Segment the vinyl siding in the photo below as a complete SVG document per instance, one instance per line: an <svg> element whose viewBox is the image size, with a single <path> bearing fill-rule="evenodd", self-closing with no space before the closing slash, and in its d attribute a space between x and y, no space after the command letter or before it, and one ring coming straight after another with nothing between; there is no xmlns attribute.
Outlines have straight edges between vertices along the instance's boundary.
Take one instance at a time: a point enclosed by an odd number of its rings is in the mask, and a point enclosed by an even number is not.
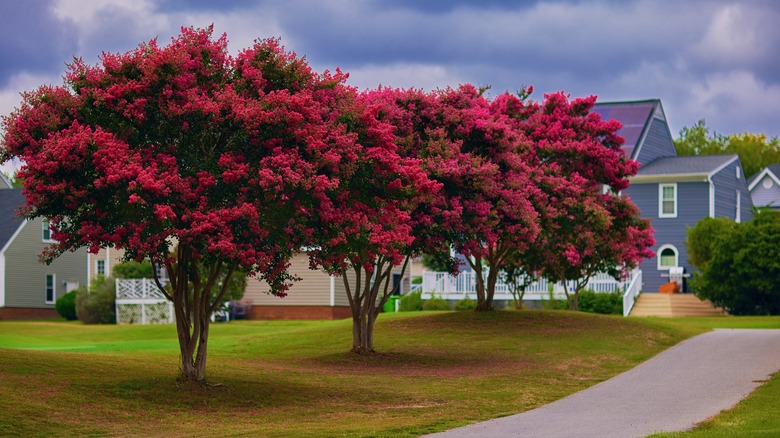
<svg viewBox="0 0 780 438"><path fill-rule="evenodd" d="M659 158L676 156L674 145L667 123L663 120L657 117L653 117L646 137L636 158L643 166Z"/></svg>
<svg viewBox="0 0 780 438"><path fill-rule="evenodd" d="M53 308L55 304L45 304L46 274L55 274L55 297L59 298L66 293L64 282L76 282L80 285L87 285L87 249L81 249L75 252L69 252L62 255L49 265L42 264L38 260L39 255L48 244L42 243L42 222L40 218L26 223L16 238L9 246L5 254L5 306L10 307L45 308Z"/></svg>
<svg viewBox="0 0 780 438"><path fill-rule="evenodd" d="M106 256L108 252L108 262L106 265L106 275L112 275L113 268L121 262L121 259L124 253L124 250L119 250L114 248L108 249L103 248L96 254L89 254L90 271L89 272L92 277L97 275L97 260L106 261Z"/></svg>
<svg viewBox="0 0 780 438"><path fill-rule="evenodd" d="M747 182L744 176L744 172L740 170L741 178L736 179L736 170L740 165L739 160L736 160L711 177L715 190L715 217L726 217L733 220L736 216L736 193L738 189L741 193L740 198L741 222L749 221L752 217L752 206L750 193L747 186Z"/></svg>
<svg viewBox="0 0 780 438"><path fill-rule="evenodd" d="M634 184L624 191L639 208L643 217L651 219L655 233L656 245L652 248L655 253L661 245L670 244L677 248L679 257L679 265L685 267L687 273L692 272L692 266L689 265L685 244L687 228L693 226L700 220L708 216L709 212L709 185L705 182L677 182L677 218L658 218L658 197L659 183L650 183ZM666 270L658 270L657 265L657 256L642 262L640 267L643 271L644 292L657 292L662 284L668 282L667 278L660 275Z"/></svg>
<svg viewBox="0 0 780 438"><path fill-rule="evenodd" d="M335 306L349 306L349 303L343 279L339 277L335 279ZM401 293L406 293L409 289L409 283L410 267L407 265L407 270L404 276L401 280ZM350 287L354 287L356 282L354 271L350 271L348 274ZM395 274L400 274L404 265L400 265L393 268L392 273ZM392 288L392 283L388 286Z"/></svg>
<svg viewBox="0 0 780 438"><path fill-rule="evenodd" d="M754 186L751 192L751 197L754 205L759 206L770 206L774 208L780 208L780 187L774 182L770 176L766 175ZM763 184L766 179L772 182L772 187L766 189Z"/></svg>
<svg viewBox="0 0 780 438"><path fill-rule="evenodd" d="M262 306L330 306L330 276L322 271L309 269L308 255L304 254L298 254L291 260L290 273L302 279L294 283L288 291L288 295L282 299L268 293L268 284L253 277L248 279L244 298L250 298L253 305Z"/></svg>

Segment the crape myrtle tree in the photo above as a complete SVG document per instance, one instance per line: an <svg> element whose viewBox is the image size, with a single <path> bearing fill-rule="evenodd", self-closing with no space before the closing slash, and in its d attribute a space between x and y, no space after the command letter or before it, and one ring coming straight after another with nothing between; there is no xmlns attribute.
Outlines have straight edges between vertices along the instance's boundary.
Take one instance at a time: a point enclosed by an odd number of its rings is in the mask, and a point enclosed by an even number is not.
<svg viewBox="0 0 780 438"><path fill-rule="evenodd" d="M108 245L124 249L126 260L149 260L167 270L171 289L159 287L173 303L181 355L181 378L198 381L204 379L210 316L224 296L233 275L253 275L266 281L275 295L283 296L291 278L287 272L289 257L312 239L311 216L328 190L338 183L329 168L357 157L349 154L355 139L335 108L343 93L343 74L313 73L303 59L285 51L276 40L260 40L234 58L228 54L226 37L212 39L212 29L185 29L164 48L154 40L124 54L103 54L100 64L91 66L77 59L68 68L63 86L45 86L24 95L21 107L3 121L5 130L2 161L18 158L25 162L18 175L24 181L27 203L22 215L29 218L42 216L52 220L54 243L42 257L49 262L63 252L86 246L93 252Z"/></svg>
<svg viewBox="0 0 780 438"><path fill-rule="evenodd" d="M517 122L517 127L531 143L530 151L524 155L536 171L534 178L545 202L535 204L540 216L542 231L535 243L513 257L514 265L527 267L554 281L575 281L574 293L571 297L567 288L566 292L570 308L577 309L578 294L593 275L599 272L607 272L617 278L624 275L644 258L654 255L649 249L654 243L649 222L639 218L639 211L629 199L615 194L628 187L628 177L636 174L639 164L626 157L620 147L623 141L615 132L621 127L618 121L601 121L599 114L590 112L596 100L595 96L570 101L563 92L545 95L545 100L541 104L524 101L530 91L516 96L505 95L495 100L495 105L501 105Z"/></svg>
<svg viewBox="0 0 780 438"><path fill-rule="evenodd" d="M350 125L356 136L349 153L355 157L354 162L337 164L332 170L339 180L339 185L325 192L326 200L321 203L314 227L318 230L310 256L310 264L313 269L322 268L333 275L340 276L344 284L353 319L353 341L352 352L359 354L373 354L373 330L376 319L386 301L394 292L392 281L394 269L400 265L402 278L410 257L419 254L427 228L432 222L424 206L433 203L440 187L438 183L429 179L417 159L399 156L395 142L394 127L390 124L378 121L376 117L381 107L376 102L371 91L360 96L355 103L340 110L341 118Z"/></svg>
<svg viewBox="0 0 780 438"><path fill-rule="evenodd" d="M493 105L472 85L464 85L457 89L447 89L428 94L415 90L382 90L380 97L389 103L380 114L381 119L390 121L396 127L397 143L403 156L418 158L429 177L442 185L440 195L433 204L426 204L426 216L434 220L425 227L424 236L438 243L446 242L465 257L476 274L477 311L491 310L494 291L500 267L513 249L525 247L539 232L537 214L530 199L536 194L534 183L529 177L531 172L518 151L524 147L522 135L512 128L512 120ZM447 246L428 243L425 247L446 251ZM487 277L478 275L487 270Z"/></svg>

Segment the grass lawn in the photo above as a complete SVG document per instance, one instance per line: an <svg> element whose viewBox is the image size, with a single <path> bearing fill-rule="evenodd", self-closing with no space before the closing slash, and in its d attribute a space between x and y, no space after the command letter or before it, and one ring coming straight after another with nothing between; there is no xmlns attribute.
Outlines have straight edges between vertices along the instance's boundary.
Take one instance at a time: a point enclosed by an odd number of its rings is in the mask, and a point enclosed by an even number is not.
<svg viewBox="0 0 780 438"><path fill-rule="evenodd" d="M92 326L61 322L0 322L0 435L39 436L108 435L135 436L208 436L234 434L258 436L413 436L531 409L592 385L628 369L685 338L708 330L694 325L672 324L667 320L626 318L565 312L509 311L478 314L471 312L441 312L380 315L376 330L377 356L359 357L346 353L351 343L351 321L251 321L212 325L207 378L219 387L181 386L177 383L178 357L174 326Z"/></svg>

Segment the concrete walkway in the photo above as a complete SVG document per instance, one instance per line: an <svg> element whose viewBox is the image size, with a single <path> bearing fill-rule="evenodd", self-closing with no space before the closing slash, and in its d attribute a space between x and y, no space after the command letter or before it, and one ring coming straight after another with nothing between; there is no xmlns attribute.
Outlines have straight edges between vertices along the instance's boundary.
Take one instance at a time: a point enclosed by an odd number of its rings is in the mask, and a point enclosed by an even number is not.
<svg viewBox="0 0 780 438"><path fill-rule="evenodd" d="M434 437L622 437L643 437L653 433L685 430L725 409L731 408L780 369L780 330L719 329L685 340L634 368L611 379L552 403L527 412L430 435Z"/></svg>

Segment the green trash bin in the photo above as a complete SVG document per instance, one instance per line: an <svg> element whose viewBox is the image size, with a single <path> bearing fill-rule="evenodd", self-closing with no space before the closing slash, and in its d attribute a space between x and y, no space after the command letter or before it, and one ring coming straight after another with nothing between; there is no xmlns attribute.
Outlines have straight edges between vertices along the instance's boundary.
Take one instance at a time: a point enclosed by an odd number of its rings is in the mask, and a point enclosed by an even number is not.
<svg viewBox="0 0 780 438"><path fill-rule="evenodd" d="M401 298L397 295L391 295L383 306L383 312L388 313L392 313L396 312L396 305L397 301Z"/></svg>

